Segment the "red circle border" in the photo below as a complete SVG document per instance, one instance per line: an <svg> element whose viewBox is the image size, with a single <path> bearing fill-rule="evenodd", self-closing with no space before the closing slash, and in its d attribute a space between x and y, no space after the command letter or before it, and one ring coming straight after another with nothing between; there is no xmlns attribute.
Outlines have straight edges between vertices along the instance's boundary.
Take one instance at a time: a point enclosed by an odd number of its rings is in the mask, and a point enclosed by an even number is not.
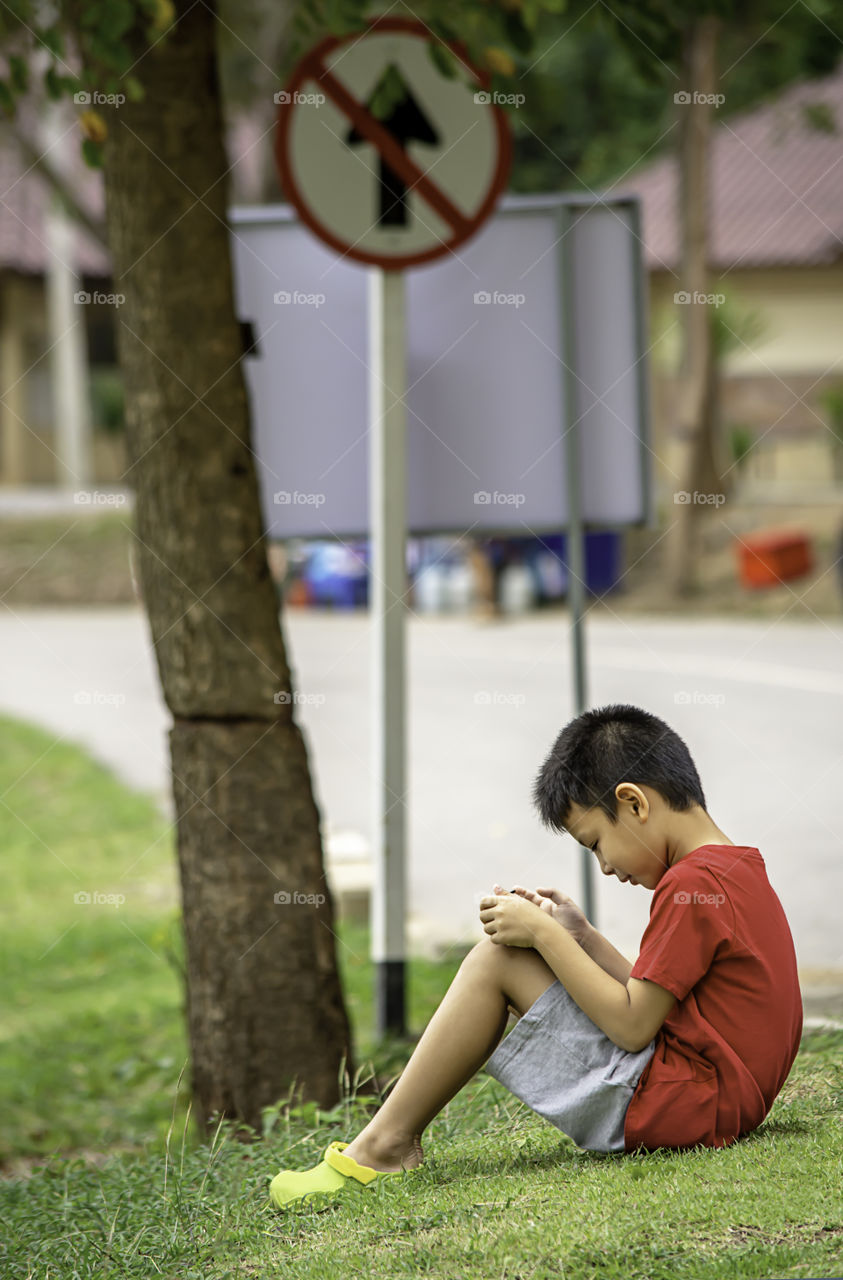
<svg viewBox="0 0 843 1280"><path fill-rule="evenodd" d="M471 218L471 229L459 233L429 249L417 253L389 257L348 245L321 224L301 195L290 163L288 142L295 92L306 79L319 80L318 70L325 55L344 44L357 40L373 31L395 31L430 38L429 28L411 19L376 17L368 22L365 29L353 35L327 37L302 57L294 69L285 87L291 100L279 104L274 152L282 190L313 234L341 254L361 263L378 266L386 270L399 270L428 263L460 246L473 236L493 211L499 197L505 188L511 167L512 145L509 122L498 104L492 104L498 147L498 158L491 186L481 206ZM478 69L467 57L464 45L455 42L439 41L447 46L475 78L480 88L489 91L491 80L489 74Z"/></svg>

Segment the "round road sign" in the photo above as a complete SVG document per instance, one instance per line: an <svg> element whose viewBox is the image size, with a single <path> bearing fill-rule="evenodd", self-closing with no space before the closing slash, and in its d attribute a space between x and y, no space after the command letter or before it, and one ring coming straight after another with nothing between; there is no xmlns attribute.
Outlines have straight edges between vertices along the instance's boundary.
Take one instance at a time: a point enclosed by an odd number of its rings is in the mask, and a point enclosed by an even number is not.
<svg viewBox="0 0 843 1280"><path fill-rule="evenodd" d="M407 19L374 19L364 32L342 38L330 37L319 43L298 63L284 91L280 92L275 155L283 191L308 227L336 251L361 262L395 270L422 264L452 251L474 234L493 210L509 173L511 147L508 121L489 91L489 77L470 63L459 45L448 45L457 60L457 76L449 79L439 71L430 54L430 29ZM371 108L376 100L386 107L377 117Z"/></svg>

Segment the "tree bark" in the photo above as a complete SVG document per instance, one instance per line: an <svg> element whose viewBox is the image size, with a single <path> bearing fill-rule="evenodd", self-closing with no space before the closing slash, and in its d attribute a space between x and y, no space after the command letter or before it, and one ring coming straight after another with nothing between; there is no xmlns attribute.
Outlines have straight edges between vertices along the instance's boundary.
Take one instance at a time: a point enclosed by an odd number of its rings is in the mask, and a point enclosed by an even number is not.
<svg viewBox="0 0 843 1280"><path fill-rule="evenodd" d="M137 39L138 68L147 96L112 113L104 155L108 233L115 289L126 297L117 314L118 350L126 387L128 482L136 488L135 549L163 693L173 718L170 740L186 950L187 1000L195 1111L203 1128L218 1113L261 1130L261 1109L288 1095L330 1106L340 1097L343 1065L353 1075L350 1029L336 963L333 904L323 867L319 814L313 795L305 742L293 714L295 704L274 586L268 569L233 293L227 215L226 164L214 42L216 17L211 5L178 0L176 27L150 50Z"/></svg>
<svg viewBox="0 0 843 1280"><path fill-rule="evenodd" d="M679 216L681 243L681 288L691 299L682 306L683 352L677 421L682 447L680 465L684 492L691 500L675 501L671 514L675 524L667 539L669 585L675 594L688 595L698 590L698 534L700 517L712 507L694 500L694 493L713 493L722 473L718 457L716 397L717 386L711 305L698 299L710 295L709 263L710 198L709 193L709 169L714 106L711 100L717 89L716 54L720 20L710 14L689 20L683 35L681 87L688 99L680 104L679 177Z"/></svg>

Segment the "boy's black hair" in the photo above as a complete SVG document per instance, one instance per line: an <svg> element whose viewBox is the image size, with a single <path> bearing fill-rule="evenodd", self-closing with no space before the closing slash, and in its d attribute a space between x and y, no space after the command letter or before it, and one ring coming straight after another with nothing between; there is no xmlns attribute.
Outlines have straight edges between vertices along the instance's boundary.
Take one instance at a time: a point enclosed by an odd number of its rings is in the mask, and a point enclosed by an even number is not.
<svg viewBox="0 0 843 1280"><path fill-rule="evenodd" d="M671 809L685 812L697 803L705 810L705 799L700 779L686 744L661 718L630 704L612 704L586 712L568 723L560 732L534 783L533 801L545 826L564 833L564 823L573 802L585 809L601 808L613 825L617 820L617 800L613 790L622 781L656 789Z"/></svg>

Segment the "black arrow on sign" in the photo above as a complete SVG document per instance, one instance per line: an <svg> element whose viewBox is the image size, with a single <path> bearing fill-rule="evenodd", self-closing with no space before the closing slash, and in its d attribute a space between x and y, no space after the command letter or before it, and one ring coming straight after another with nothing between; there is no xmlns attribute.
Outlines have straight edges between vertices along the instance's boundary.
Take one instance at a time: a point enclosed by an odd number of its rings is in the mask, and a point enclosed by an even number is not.
<svg viewBox="0 0 843 1280"><path fill-rule="evenodd" d="M378 96L387 93L395 100L387 116L379 122L404 150L408 141L418 141L434 145L440 143L439 135L413 96L396 65L391 62L386 68L366 104L367 110L374 115L372 108ZM406 227L408 223L407 188L402 178L394 172L380 154L379 167L380 207L378 225ZM353 126L346 134L344 140L347 145L353 146L370 141Z"/></svg>

